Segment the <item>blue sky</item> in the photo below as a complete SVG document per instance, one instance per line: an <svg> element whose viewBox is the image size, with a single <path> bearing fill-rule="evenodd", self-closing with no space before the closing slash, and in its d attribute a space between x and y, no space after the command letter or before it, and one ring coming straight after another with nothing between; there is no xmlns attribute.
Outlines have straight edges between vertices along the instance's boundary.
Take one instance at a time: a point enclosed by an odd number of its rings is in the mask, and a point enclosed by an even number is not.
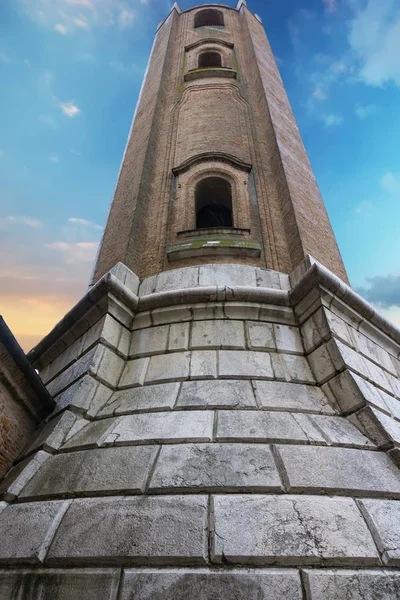
<svg viewBox="0 0 400 600"><path fill-rule="evenodd" d="M172 4L166 0L0 0L0 310L26 351L34 345L84 294L114 188L130 124L157 24L166 17ZM400 146L400 2L391 0L248 0L249 9L260 15L275 54L353 286L400 327ZM182 10L196 3L180 0Z"/></svg>

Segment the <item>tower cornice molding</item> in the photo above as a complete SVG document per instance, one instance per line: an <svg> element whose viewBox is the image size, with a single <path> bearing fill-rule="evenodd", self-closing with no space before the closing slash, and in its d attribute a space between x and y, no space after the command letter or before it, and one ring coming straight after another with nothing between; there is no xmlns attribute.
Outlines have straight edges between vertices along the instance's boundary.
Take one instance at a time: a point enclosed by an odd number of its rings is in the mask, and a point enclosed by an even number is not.
<svg viewBox="0 0 400 600"><path fill-rule="evenodd" d="M226 47L231 49L234 48L234 43L223 40L216 38L208 38L204 39L198 40L197 41L193 43L186 46L185 47L185 51L189 51L193 49L202 45L214 44L218 44Z"/></svg>
<svg viewBox="0 0 400 600"><path fill-rule="evenodd" d="M201 163L201 162L218 161L230 164L235 167L247 172L251 172L252 168L252 165L230 154L219 152L206 152L191 157L187 159L178 166L173 168L172 171L174 175L178 175L186 171L195 165Z"/></svg>

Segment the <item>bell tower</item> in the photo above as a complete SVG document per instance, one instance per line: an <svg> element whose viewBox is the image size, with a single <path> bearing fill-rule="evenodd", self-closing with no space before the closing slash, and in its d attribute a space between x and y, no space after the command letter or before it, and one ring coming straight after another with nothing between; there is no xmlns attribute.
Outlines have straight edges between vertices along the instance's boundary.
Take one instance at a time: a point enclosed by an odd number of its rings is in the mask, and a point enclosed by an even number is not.
<svg viewBox="0 0 400 600"><path fill-rule="evenodd" d="M0 400L10 413L28 415L8 432L6 461L13 452L14 464L0 484L0 600L79 600L156 600L396 600L400 596L400 332L352 290L261 21L240 1L236 8L210 4L181 11L177 3L158 29L89 291L26 357L20 355L9 333L1 354Z"/></svg>
<svg viewBox="0 0 400 600"><path fill-rule="evenodd" d="M95 282L120 260L141 277L189 265L235 262L290 273L309 253L345 281L345 269L274 58L260 20L247 9L245 2L240 2L236 10L222 5L202 6L181 12L176 3L167 19L159 26L122 164L114 197L94 273Z"/></svg>

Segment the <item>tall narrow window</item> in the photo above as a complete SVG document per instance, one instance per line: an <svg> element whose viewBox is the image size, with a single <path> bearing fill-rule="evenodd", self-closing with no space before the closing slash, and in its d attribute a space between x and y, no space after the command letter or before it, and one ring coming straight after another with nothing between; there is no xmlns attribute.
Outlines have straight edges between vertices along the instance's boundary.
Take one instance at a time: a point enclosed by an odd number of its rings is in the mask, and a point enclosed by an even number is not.
<svg viewBox="0 0 400 600"><path fill-rule="evenodd" d="M224 26L224 16L222 12L218 10L214 9L206 9L196 13L194 21L194 27L211 26Z"/></svg>
<svg viewBox="0 0 400 600"><path fill-rule="evenodd" d="M196 224L197 229L217 227L233 227L232 206L232 192L230 183L225 179L217 177L207 177L198 183L195 190Z"/></svg>
<svg viewBox="0 0 400 600"><path fill-rule="evenodd" d="M221 55L217 52L208 51L210 52L204 52L199 55L198 68L205 68L222 67L222 62Z"/></svg>

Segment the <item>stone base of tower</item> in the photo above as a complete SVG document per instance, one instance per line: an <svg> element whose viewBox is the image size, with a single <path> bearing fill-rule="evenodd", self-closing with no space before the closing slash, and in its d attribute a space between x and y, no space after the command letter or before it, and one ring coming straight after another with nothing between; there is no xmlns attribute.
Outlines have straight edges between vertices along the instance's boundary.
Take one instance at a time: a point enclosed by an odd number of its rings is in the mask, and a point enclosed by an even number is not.
<svg viewBox="0 0 400 600"><path fill-rule="evenodd" d="M0 599L5 600L76 600L84 594L85 600L250 600L329 600L394 599L400 597L400 334L346 285L309 257L291 276L259 268L236 265L208 265L168 271L141 281L121 263L105 276L29 356L58 405L1 484L0 521Z"/></svg>

